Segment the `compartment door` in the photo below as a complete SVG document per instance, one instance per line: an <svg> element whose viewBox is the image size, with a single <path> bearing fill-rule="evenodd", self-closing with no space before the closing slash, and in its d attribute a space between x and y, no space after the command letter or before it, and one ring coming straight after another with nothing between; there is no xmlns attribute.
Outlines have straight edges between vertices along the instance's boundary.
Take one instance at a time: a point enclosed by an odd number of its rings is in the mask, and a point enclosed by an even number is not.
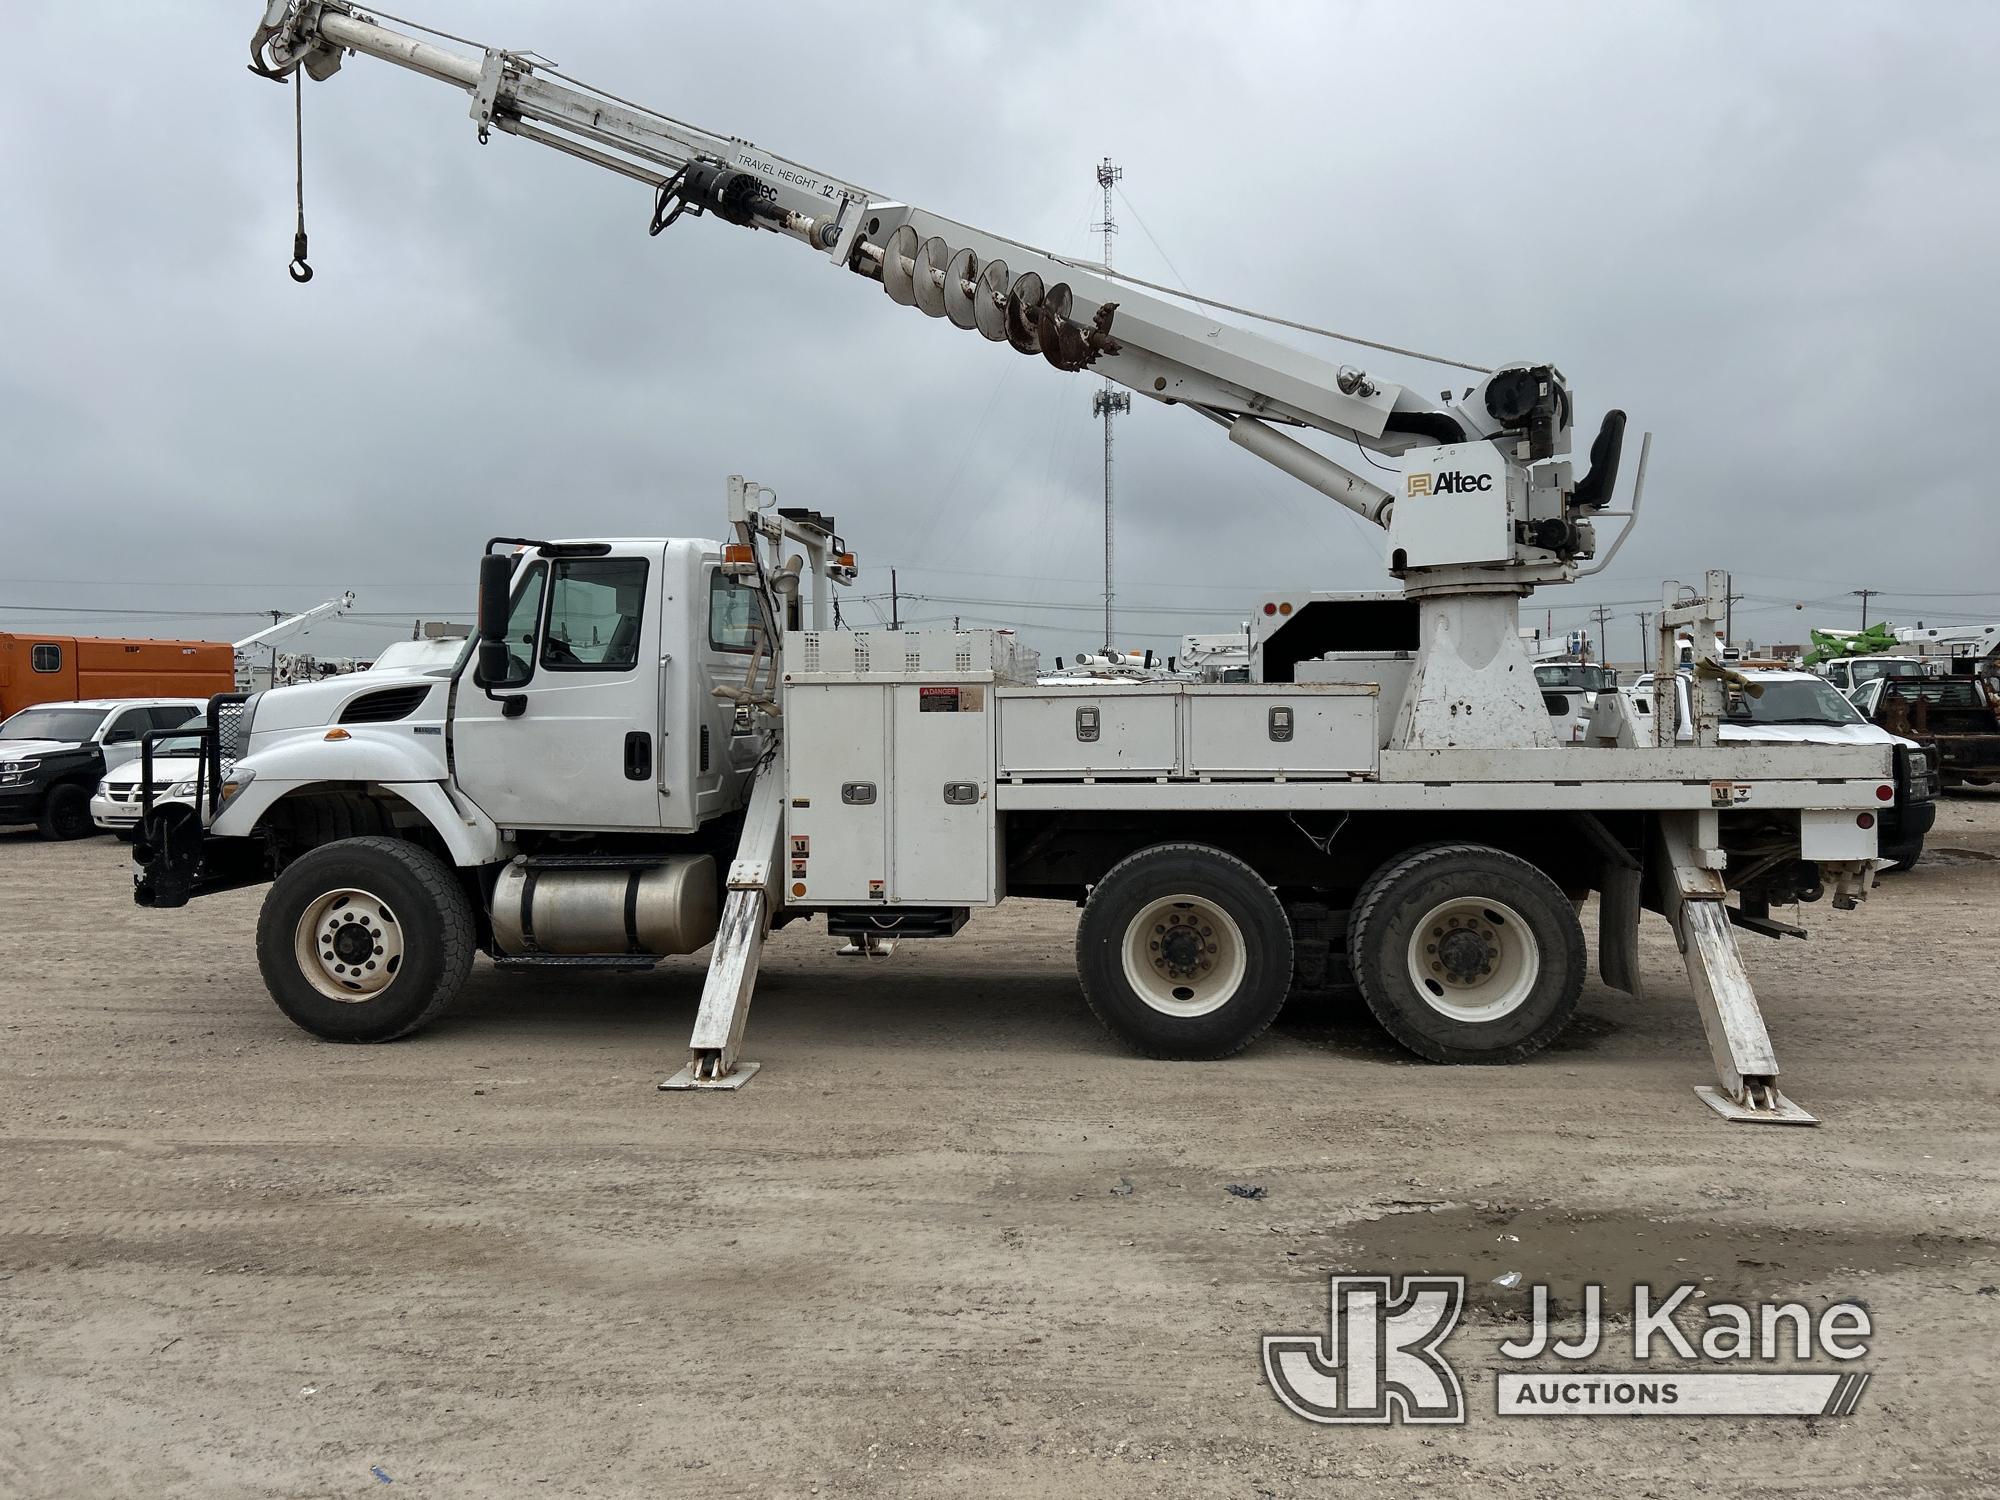
<svg viewBox="0 0 2000 1500"><path fill-rule="evenodd" d="M893 688L895 792L891 836L893 851L892 898L911 905L983 905L994 901L993 697L990 685L904 684Z"/></svg>
<svg viewBox="0 0 2000 1500"><path fill-rule="evenodd" d="M887 901L887 833L889 806L887 688L871 684L791 685L786 694L787 839L784 854L784 887L789 899L810 906L858 904Z"/></svg>

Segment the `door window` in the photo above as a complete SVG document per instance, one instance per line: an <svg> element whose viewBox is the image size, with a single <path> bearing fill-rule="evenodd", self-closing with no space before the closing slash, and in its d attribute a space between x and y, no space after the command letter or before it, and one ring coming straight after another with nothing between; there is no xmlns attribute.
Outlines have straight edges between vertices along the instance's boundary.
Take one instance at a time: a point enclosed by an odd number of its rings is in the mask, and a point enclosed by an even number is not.
<svg viewBox="0 0 2000 1500"><path fill-rule="evenodd" d="M723 651L749 653L755 649L762 633L762 615L755 586L718 572L711 575L709 619L710 645Z"/></svg>
<svg viewBox="0 0 2000 1500"><path fill-rule="evenodd" d="M191 720L198 724L204 722L204 716L200 710L188 705L156 706L149 710L153 728L159 730L175 730L187 725Z"/></svg>
<svg viewBox="0 0 2000 1500"><path fill-rule="evenodd" d="M113 719L104 737L104 744L116 744L137 743L142 735L153 727L149 711L143 708L123 711Z"/></svg>
<svg viewBox="0 0 2000 1500"><path fill-rule="evenodd" d="M559 671L630 671L637 663L648 568L647 559L631 557L597 557L558 560L554 567L547 623L540 657L542 666Z"/></svg>

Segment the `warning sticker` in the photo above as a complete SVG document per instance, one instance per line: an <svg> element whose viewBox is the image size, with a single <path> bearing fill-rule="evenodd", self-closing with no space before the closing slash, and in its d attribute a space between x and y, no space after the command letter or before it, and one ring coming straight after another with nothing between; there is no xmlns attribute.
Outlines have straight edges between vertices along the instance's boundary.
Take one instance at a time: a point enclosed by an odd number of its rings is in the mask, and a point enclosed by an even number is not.
<svg viewBox="0 0 2000 1500"><path fill-rule="evenodd" d="M955 713L961 711L961 694L963 690L954 686L920 686L919 691L919 710L926 713L937 712Z"/></svg>

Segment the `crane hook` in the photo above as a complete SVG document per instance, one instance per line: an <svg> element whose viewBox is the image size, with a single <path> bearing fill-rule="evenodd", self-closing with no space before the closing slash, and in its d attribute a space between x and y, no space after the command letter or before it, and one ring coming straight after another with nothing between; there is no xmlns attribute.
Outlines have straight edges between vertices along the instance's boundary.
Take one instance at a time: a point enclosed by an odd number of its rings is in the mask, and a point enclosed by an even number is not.
<svg viewBox="0 0 2000 1500"><path fill-rule="evenodd" d="M314 273L308 261L308 243L305 225L303 198L302 111L303 70L294 72L295 96L295 179L297 214L292 258L288 266L288 273L295 283L304 284L311 280Z"/></svg>

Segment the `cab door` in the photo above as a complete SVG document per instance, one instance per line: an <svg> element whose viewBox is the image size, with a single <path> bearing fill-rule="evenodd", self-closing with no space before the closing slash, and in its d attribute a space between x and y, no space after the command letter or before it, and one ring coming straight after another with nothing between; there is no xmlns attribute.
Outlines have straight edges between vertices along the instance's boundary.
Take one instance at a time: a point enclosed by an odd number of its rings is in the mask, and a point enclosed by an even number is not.
<svg viewBox="0 0 2000 1500"><path fill-rule="evenodd" d="M528 553L516 571L508 633L510 672L504 683L481 684L469 659L458 684L452 729L452 759L458 786L501 827L608 831L654 829L661 825L659 710L661 670L662 559L659 544L616 545L584 555Z"/></svg>

